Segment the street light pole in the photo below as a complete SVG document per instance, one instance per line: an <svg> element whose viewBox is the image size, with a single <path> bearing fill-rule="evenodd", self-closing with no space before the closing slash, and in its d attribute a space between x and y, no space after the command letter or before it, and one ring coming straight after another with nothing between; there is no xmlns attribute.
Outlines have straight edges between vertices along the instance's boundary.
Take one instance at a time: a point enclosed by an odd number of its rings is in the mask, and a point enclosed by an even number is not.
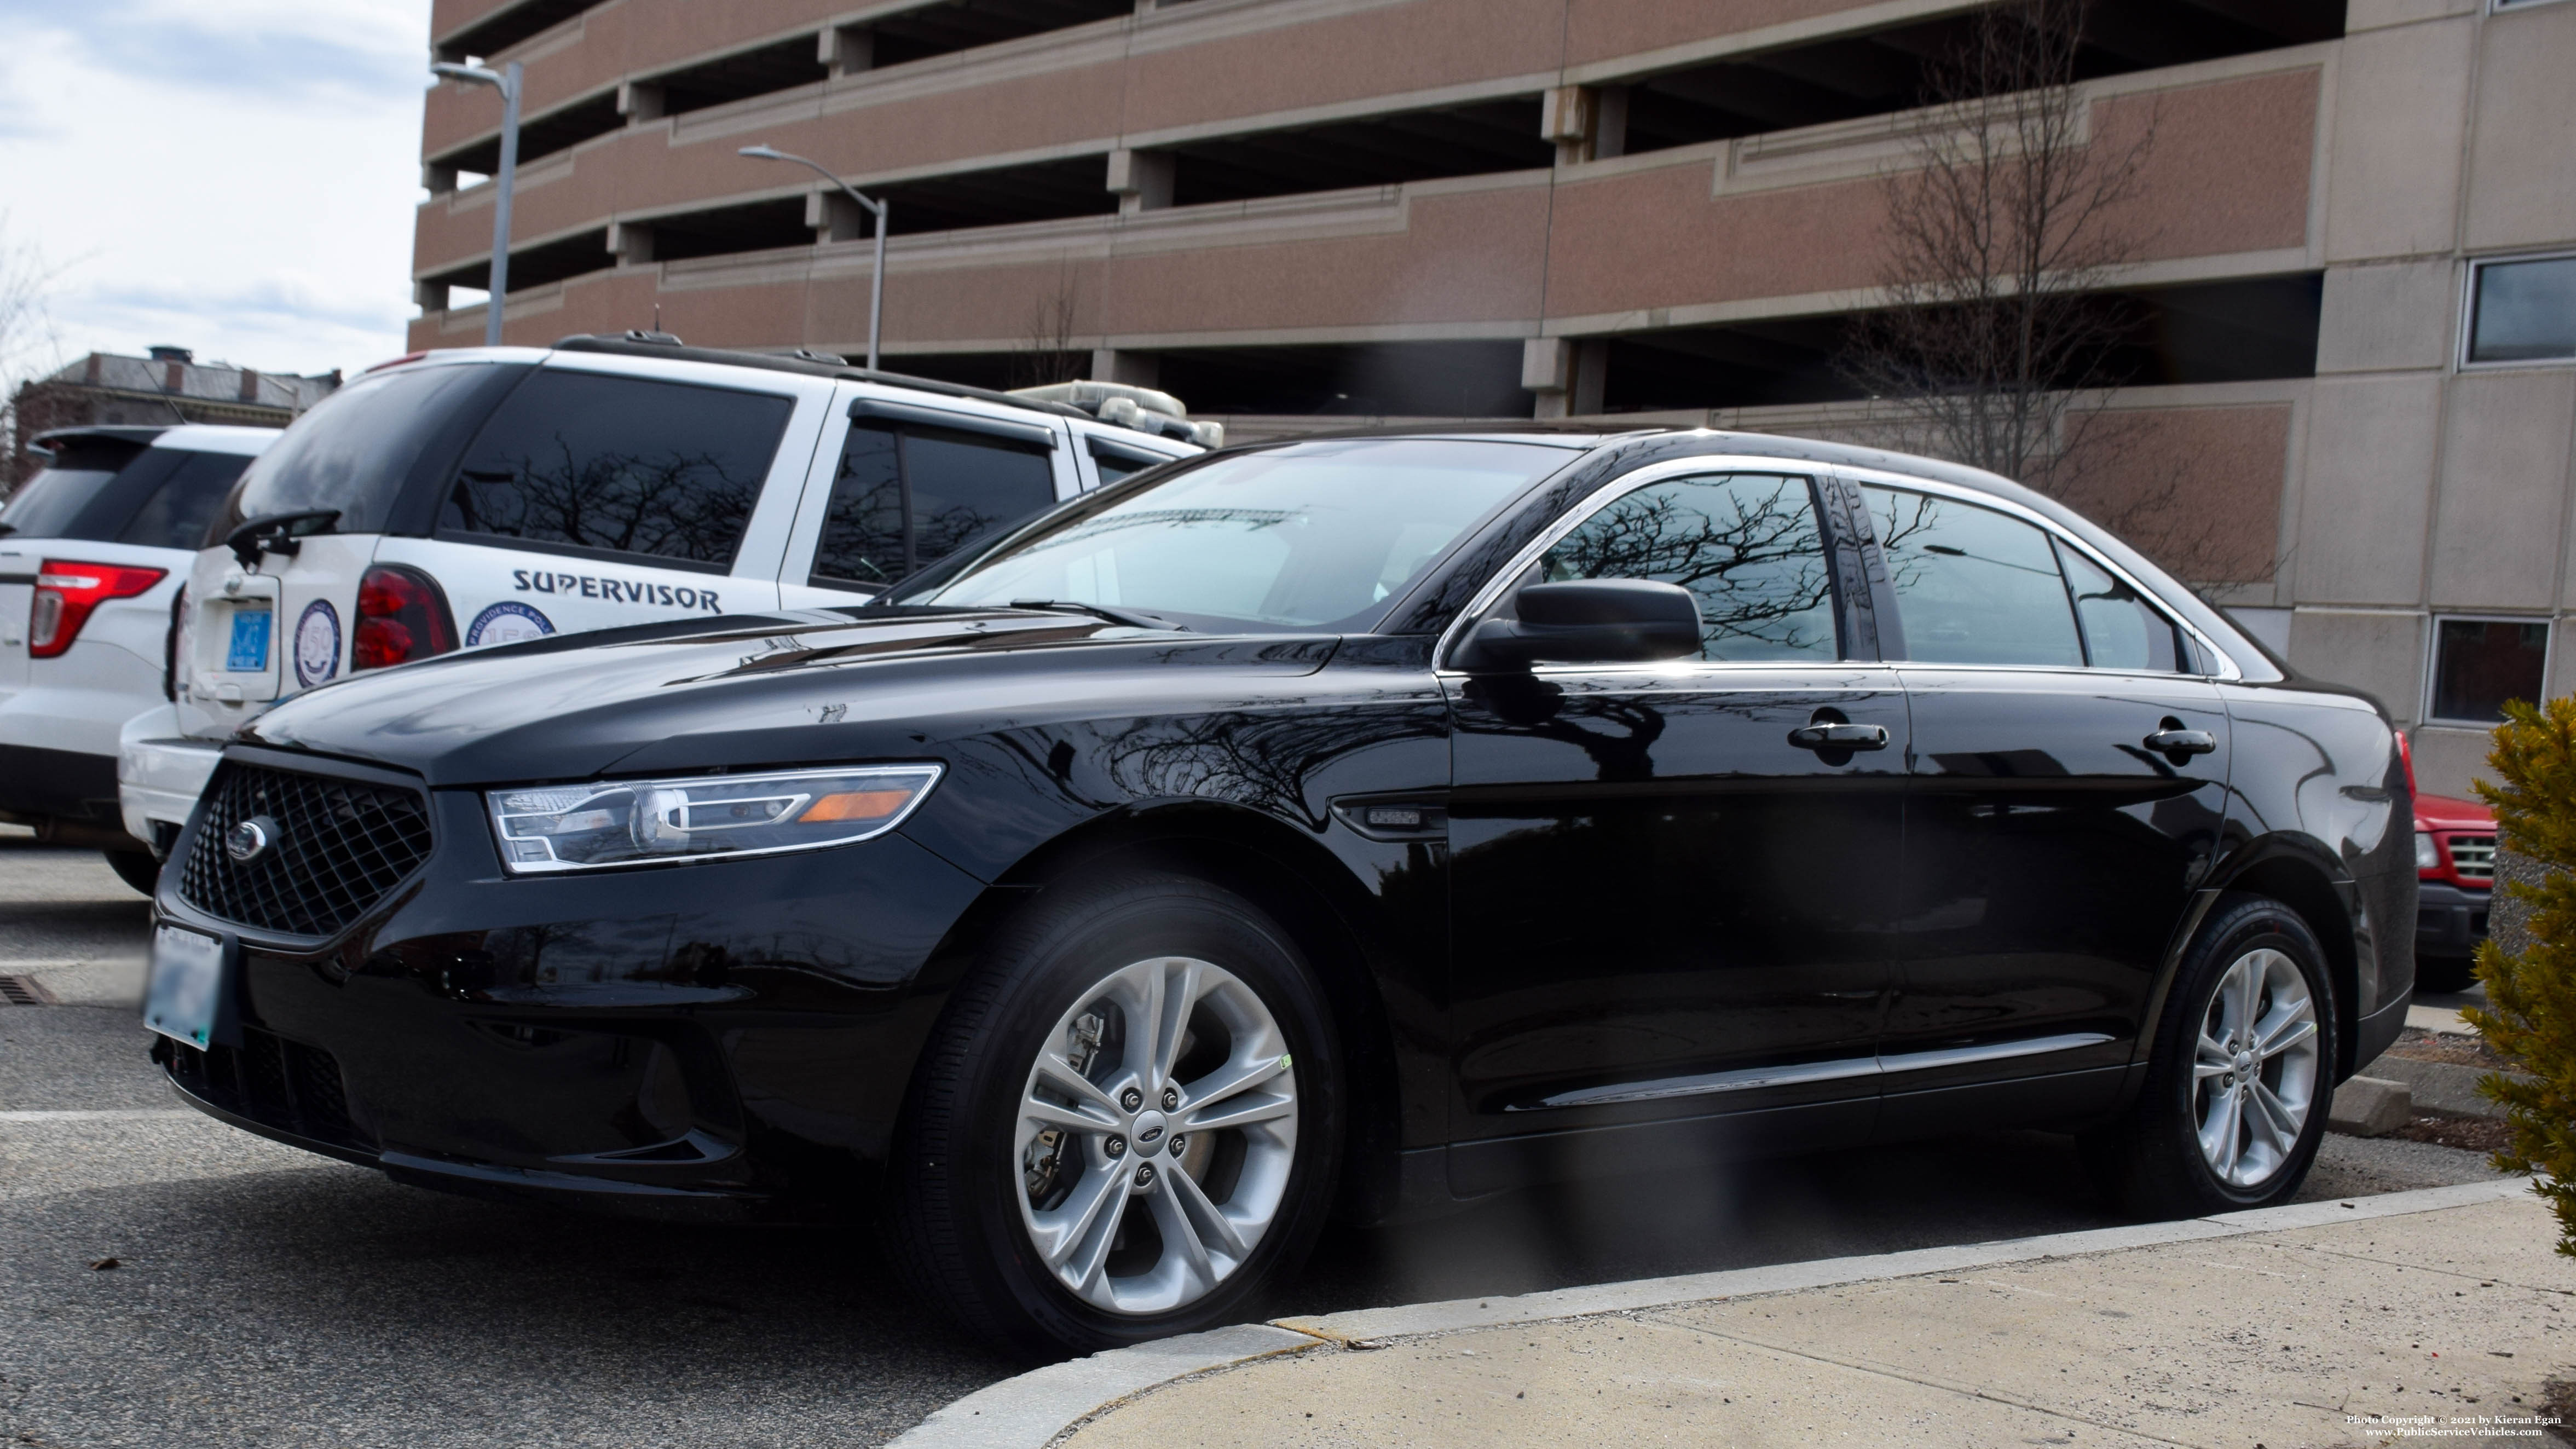
<svg viewBox="0 0 2576 1449"><path fill-rule="evenodd" d="M431 67L433 74L466 83L494 86L503 94L504 111L496 185L494 232L488 284L486 346L500 346L508 276L508 251L519 132L523 70L520 62L510 61L500 71L448 62L435 62Z"/></svg>
<svg viewBox="0 0 2576 1449"><path fill-rule="evenodd" d="M866 366L872 371L879 368L888 206L884 201L871 199L844 182L834 173L814 161L761 144L742 148L737 154L754 159L790 161L804 166L823 176L854 202L873 216L874 248L871 288L871 314Z"/></svg>

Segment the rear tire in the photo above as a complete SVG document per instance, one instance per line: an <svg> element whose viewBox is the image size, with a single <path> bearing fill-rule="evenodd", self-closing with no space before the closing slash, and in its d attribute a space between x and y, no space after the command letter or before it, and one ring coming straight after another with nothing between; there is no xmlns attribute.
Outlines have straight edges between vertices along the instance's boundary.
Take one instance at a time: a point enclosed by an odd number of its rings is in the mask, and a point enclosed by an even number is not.
<svg viewBox="0 0 2576 1449"><path fill-rule="evenodd" d="M103 853L108 864L126 884L148 897L155 894L162 863L147 853L136 851L130 852L112 851Z"/></svg>
<svg viewBox="0 0 2576 1449"><path fill-rule="evenodd" d="M2086 1141L2087 1156L2121 1207L2138 1217L2173 1218L2243 1210L2286 1202L2304 1182L2324 1132L2333 1088L2339 1006L2321 947L2300 915L2269 897L2237 896L2222 902L2188 948L2163 1010L2146 1084L2123 1121Z"/></svg>
<svg viewBox="0 0 2576 1449"><path fill-rule="evenodd" d="M956 989L920 1062L888 1172L894 1257L918 1296L978 1334L1033 1354L1084 1353L1245 1320L1269 1283L1302 1260L1327 1216L1343 1132L1340 1061L1328 1002L1290 937L1248 901L1193 877L1133 871L1053 886L997 933L983 965Z"/></svg>

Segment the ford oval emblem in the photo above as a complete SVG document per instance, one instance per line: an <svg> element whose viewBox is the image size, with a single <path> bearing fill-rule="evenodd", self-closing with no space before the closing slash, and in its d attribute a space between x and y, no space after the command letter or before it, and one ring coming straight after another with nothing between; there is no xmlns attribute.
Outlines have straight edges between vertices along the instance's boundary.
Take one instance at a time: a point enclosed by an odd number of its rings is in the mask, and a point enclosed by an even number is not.
<svg viewBox="0 0 2576 1449"><path fill-rule="evenodd" d="M229 857L237 863L247 863L262 855L276 842L277 830L275 822L263 816L241 821L229 830L224 837L224 847Z"/></svg>

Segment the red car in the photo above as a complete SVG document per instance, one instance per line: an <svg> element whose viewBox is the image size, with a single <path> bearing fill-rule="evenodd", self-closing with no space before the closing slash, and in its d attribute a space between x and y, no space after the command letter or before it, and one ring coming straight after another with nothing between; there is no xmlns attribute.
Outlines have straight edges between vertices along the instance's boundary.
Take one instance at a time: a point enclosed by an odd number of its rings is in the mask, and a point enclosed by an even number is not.
<svg viewBox="0 0 2576 1449"><path fill-rule="evenodd" d="M2419 794L2414 801L2419 898L2416 951L2418 992L2447 992L2465 989L2472 981L2472 953L2488 932L2488 913L2493 884L2497 829L2493 815L2483 804L2458 798Z"/></svg>

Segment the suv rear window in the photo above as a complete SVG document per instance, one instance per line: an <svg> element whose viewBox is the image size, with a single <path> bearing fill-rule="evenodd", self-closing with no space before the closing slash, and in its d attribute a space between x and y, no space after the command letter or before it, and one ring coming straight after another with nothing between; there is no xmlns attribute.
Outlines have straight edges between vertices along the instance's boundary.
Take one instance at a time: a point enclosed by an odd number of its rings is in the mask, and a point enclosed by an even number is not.
<svg viewBox="0 0 2576 1449"><path fill-rule="evenodd" d="M344 533L389 532L415 464L432 444L454 431L459 418L485 396L484 388L517 369L461 364L400 367L348 382L289 427L280 441L256 460L208 533L215 540L249 518L314 509L338 509L332 529Z"/></svg>
<svg viewBox="0 0 2576 1449"><path fill-rule="evenodd" d="M530 378L497 409L467 450L439 518L439 532L632 555L720 571L731 564L794 406L788 397L552 368Z"/></svg>
<svg viewBox="0 0 2576 1449"><path fill-rule="evenodd" d="M56 465L34 476L0 511L0 524L16 536L110 541L189 550L201 547L212 514L251 459L248 455L189 451L113 442L65 445L57 452Z"/></svg>

